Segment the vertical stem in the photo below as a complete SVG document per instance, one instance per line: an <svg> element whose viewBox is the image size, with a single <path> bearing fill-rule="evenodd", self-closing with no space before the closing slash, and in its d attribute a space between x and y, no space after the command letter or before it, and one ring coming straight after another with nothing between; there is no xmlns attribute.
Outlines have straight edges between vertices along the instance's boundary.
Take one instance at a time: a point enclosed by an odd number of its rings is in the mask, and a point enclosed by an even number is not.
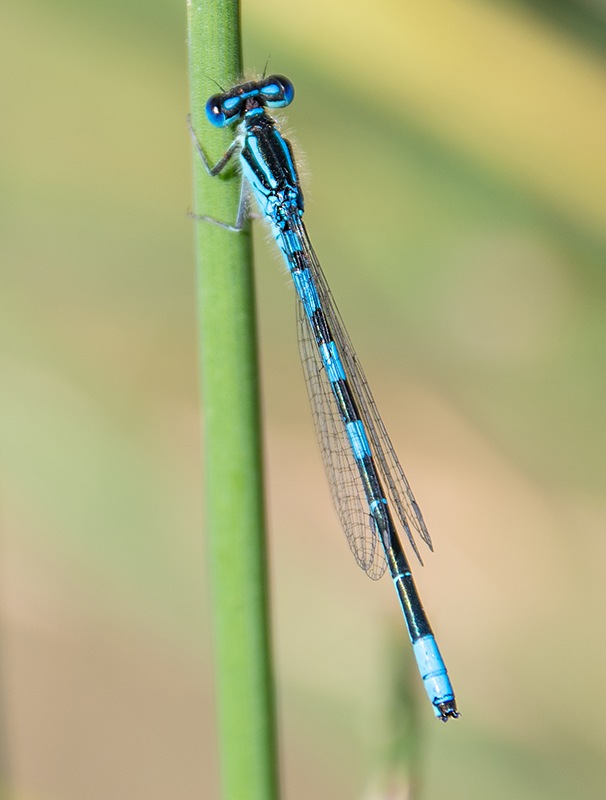
<svg viewBox="0 0 606 800"><path fill-rule="evenodd" d="M416 800L420 795L420 765L423 746L423 734L421 724L421 707L424 708L426 700L419 688L418 669L412 651L406 638L399 618L387 632L386 673L388 677L386 683L388 706L388 738L385 752L386 756L385 775L387 785L394 796L404 796L409 800ZM385 796L391 796L387 790Z"/></svg>
<svg viewBox="0 0 606 800"><path fill-rule="evenodd" d="M278 792L274 698L270 649L255 316L250 231L231 232L206 222L196 222L200 344L206 469L206 522L210 561L221 779L223 800L276 800ZM239 8L237 0L188 0L188 21L192 123L212 163L224 153L235 132L211 128L203 113L207 98L219 90L213 80L229 88L241 75L241 57ZM209 178L195 152L194 189L196 213L231 223L235 220L241 181L230 167L225 178Z"/></svg>

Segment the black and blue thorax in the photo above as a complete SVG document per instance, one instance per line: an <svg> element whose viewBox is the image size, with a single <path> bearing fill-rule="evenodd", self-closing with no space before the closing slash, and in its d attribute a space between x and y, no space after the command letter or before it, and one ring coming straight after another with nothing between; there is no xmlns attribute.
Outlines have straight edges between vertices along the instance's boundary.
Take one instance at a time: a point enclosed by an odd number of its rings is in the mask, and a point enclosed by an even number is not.
<svg viewBox="0 0 606 800"><path fill-rule="evenodd" d="M243 122L243 145L240 154L240 162L243 174L251 187L262 214L280 229L284 229L293 216L302 216L304 208L304 202L290 144L281 134L274 122L261 108L255 108L246 113Z"/></svg>
<svg viewBox="0 0 606 800"><path fill-rule="evenodd" d="M230 91L211 97L206 104L207 117L214 126L223 127L239 123L238 136L241 146L239 155L243 176L251 188L263 216L279 231L288 230L303 213L304 202L290 144L281 134L265 109L279 108L290 104L294 96L294 88L291 82L282 76L274 75L259 81L252 81L233 87Z"/></svg>

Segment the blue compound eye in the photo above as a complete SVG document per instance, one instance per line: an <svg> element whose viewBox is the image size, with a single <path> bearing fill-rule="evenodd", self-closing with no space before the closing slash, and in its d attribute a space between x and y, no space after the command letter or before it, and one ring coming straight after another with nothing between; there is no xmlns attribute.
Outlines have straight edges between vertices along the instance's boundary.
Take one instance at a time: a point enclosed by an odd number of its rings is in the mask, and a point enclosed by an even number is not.
<svg viewBox="0 0 606 800"><path fill-rule="evenodd" d="M223 108L223 95L212 95L206 103L205 111L206 109L206 116L211 124L217 127L224 127L227 123L226 115Z"/></svg>
<svg viewBox="0 0 606 800"><path fill-rule="evenodd" d="M292 102L294 95L294 86L288 79L283 76L277 75L271 75L260 84L259 92L265 104L271 108L284 107L288 105Z"/></svg>

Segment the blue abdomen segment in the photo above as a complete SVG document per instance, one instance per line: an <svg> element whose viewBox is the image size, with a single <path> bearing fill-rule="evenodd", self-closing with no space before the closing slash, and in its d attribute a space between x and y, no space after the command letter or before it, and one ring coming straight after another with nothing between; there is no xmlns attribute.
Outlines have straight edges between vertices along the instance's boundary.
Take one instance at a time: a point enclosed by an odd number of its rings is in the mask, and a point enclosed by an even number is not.
<svg viewBox="0 0 606 800"><path fill-rule="evenodd" d="M444 718L444 709L454 702L454 693L447 672L446 668L437 644L433 635L425 635L413 642L413 650L421 677L428 696L433 706L435 715L439 718Z"/></svg>
<svg viewBox="0 0 606 800"><path fill-rule="evenodd" d="M344 370L334 342L332 341L325 344L321 344L319 347L321 357L326 370L329 381L333 383L339 380L344 381L346 378Z"/></svg>
<svg viewBox="0 0 606 800"><path fill-rule="evenodd" d="M315 285L311 277L309 268L294 270L290 271L297 293L301 300L307 316L310 317L320 308L320 302ZM285 237L282 240L286 247L288 241Z"/></svg>
<svg viewBox="0 0 606 800"><path fill-rule="evenodd" d="M365 457L370 457L371 453L363 423L359 419L346 424L346 431L352 450L354 457L358 462L362 461Z"/></svg>

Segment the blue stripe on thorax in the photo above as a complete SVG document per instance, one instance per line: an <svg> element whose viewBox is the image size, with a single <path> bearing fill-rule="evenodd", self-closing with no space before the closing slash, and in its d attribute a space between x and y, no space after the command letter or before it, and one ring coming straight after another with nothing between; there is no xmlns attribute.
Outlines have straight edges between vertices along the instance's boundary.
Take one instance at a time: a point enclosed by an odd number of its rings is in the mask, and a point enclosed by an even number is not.
<svg viewBox="0 0 606 800"><path fill-rule="evenodd" d="M293 185L298 185L298 177L295 166L292 160L290 149L282 136L275 130L275 137L279 142L283 155L285 161L286 161Z"/></svg>
<svg viewBox="0 0 606 800"><path fill-rule="evenodd" d="M247 181L251 188L261 212L265 217L269 216L270 205L270 192L260 179L258 174L246 158L240 156L240 164L244 179Z"/></svg>

